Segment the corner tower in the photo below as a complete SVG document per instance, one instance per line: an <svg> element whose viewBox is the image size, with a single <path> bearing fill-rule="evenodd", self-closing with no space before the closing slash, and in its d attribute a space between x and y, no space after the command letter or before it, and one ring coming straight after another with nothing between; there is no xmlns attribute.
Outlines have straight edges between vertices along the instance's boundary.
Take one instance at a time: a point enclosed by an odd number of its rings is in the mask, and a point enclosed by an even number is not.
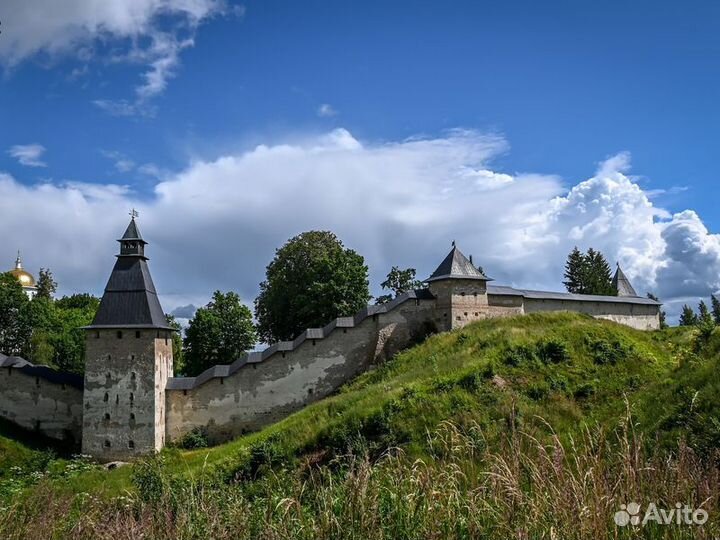
<svg viewBox="0 0 720 540"><path fill-rule="evenodd" d="M621 297L636 297L638 296L631 283L624 273L621 269L618 262L616 271L612 281L612 286L617 295Z"/></svg>
<svg viewBox="0 0 720 540"><path fill-rule="evenodd" d="M145 253L146 243L140 234L133 212L131 221L120 241L120 252L106 287L97 313L91 326L86 327L86 363L84 387L82 452L104 461L122 460L161 449L165 443L165 389L167 380L173 373L172 336L173 329L168 326L150 274Z"/></svg>
<svg viewBox="0 0 720 540"><path fill-rule="evenodd" d="M487 282L492 280L480 271L456 246L453 241L452 249L434 272L426 281L430 290L436 299L435 316L435 322L439 329L446 331L461 327L472 321L486 318L489 310L487 291Z"/></svg>

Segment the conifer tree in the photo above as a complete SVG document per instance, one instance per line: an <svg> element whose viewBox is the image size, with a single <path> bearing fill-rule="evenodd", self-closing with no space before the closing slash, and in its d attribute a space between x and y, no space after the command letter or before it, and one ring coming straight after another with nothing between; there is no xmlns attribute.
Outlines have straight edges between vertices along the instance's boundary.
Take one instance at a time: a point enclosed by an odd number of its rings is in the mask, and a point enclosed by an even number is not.
<svg viewBox="0 0 720 540"><path fill-rule="evenodd" d="M586 258L576 245L569 254L565 266L565 271L564 275L565 279L564 284L568 292L572 293L581 294L585 293L587 269L587 263Z"/></svg>
<svg viewBox="0 0 720 540"><path fill-rule="evenodd" d="M701 300L698 307L698 313L699 313L697 321L698 324L707 326L714 325L714 320L710 312L706 303L702 300Z"/></svg>
<svg viewBox="0 0 720 540"><path fill-rule="evenodd" d="M610 266L602 253L592 248L588 249L587 253L583 254L576 246L569 254L566 262L564 275L565 279L564 283L568 292L579 294L602 295L612 296L616 294L612 286L612 275Z"/></svg>
<svg viewBox="0 0 720 540"><path fill-rule="evenodd" d="M696 315L691 307L687 305L683 305L682 311L679 322L680 326L692 326L696 324L698 319Z"/></svg>
<svg viewBox="0 0 720 540"><path fill-rule="evenodd" d="M602 253L589 247L586 257L588 269L588 291L586 294L613 296L617 294L612 287L612 274L610 266Z"/></svg>
<svg viewBox="0 0 720 540"><path fill-rule="evenodd" d="M711 295L711 299L712 313L716 325L720 325L720 301L715 295Z"/></svg>

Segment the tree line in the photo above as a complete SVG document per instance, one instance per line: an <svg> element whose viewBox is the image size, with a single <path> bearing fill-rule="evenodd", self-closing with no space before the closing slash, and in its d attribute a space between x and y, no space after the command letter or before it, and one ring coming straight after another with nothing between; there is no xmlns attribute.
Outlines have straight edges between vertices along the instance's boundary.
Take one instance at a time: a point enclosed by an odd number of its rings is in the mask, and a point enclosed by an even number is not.
<svg viewBox="0 0 720 540"><path fill-rule="evenodd" d="M688 304L683 305L679 322L680 326L707 326L707 327L720 325L720 301L715 295L711 295L710 300L710 308L703 299L699 302L697 314Z"/></svg>

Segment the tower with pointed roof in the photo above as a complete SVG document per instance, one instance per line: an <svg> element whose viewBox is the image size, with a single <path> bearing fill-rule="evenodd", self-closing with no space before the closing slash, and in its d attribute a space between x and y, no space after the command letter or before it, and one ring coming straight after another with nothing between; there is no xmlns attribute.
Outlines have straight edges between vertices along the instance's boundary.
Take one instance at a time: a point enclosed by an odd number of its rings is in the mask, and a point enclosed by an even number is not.
<svg viewBox="0 0 720 540"><path fill-rule="evenodd" d="M434 321L439 330L450 330L461 327L474 320L486 318L489 309L487 291L487 283L492 280L484 275L457 247L453 241L452 249L429 278L425 280L431 292L436 297Z"/></svg>
<svg viewBox="0 0 720 540"><path fill-rule="evenodd" d="M636 297L638 296L631 283L622 270L618 262L616 271L612 281L612 286L618 297Z"/></svg>
<svg viewBox="0 0 720 540"><path fill-rule="evenodd" d="M93 323L86 330L86 363L84 388L82 452L104 461L123 460L161 449L165 443L165 389L167 380L173 373L172 336L173 329L168 326L151 277L145 254L146 243L140 234L133 211L132 219L120 241L120 250Z"/></svg>

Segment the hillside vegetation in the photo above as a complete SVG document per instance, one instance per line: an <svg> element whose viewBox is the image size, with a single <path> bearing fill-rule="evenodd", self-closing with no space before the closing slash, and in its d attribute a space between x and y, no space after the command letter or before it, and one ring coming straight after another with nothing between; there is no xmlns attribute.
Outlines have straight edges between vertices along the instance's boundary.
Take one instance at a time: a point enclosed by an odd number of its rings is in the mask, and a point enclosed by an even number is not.
<svg viewBox="0 0 720 540"><path fill-rule="evenodd" d="M720 444L719 413L718 335L699 337L689 328L646 333L576 314L542 314L480 322L459 331L438 335L349 383L341 391L266 429L217 447L192 450L169 449L138 464L112 471L80 467L27 479L25 491L5 498L0 519L0 538L315 538L544 537L548 538L631 537L632 529L618 529L611 519L621 504L632 500L664 502L669 509L678 501L709 510L710 520L703 527L651 526L642 529L642 536L677 538L712 537L719 532L716 512L720 485L715 449ZM189 442L203 443L199 433Z"/></svg>

